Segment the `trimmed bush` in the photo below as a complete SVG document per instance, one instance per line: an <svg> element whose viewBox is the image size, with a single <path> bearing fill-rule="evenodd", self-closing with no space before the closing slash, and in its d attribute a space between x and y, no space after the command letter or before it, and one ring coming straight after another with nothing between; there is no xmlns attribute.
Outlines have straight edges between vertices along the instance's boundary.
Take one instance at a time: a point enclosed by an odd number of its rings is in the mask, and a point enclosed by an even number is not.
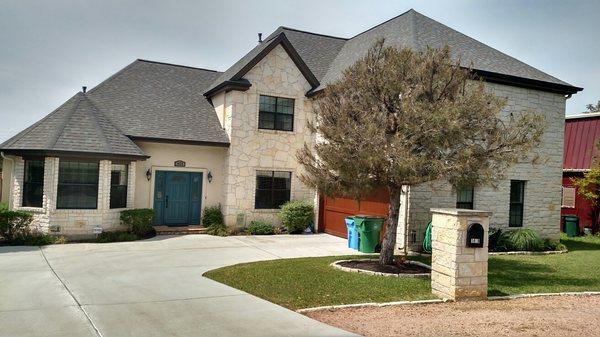
<svg viewBox="0 0 600 337"><path fill-rule="evenodd" d="M134 241L138 239L138 236L135 234L127 232L104 232L100 234L99 234L95 242L102 243L119 242Z"/></svg>
<svg viewBox="0 0 600 337"><path fill-rule="evenodd" d="M280 216L283 225L290 234L298 234L303 232L312 222L314 218L314 207L311 202L298 200L299 201L292 201L288 202L281 207Z"/></svg>
<svg viewBox="0 0 600 337"><path fill-rule="evenodd" d="M220 223L215 223L213 224L207 228L207 234L215 236L223 236L223 237L228 235L228 230L226 226L224 224Z"/></svg>
<svg viewBox="0 0 600 337"><path fill-rule="evenodd" d="M146 237L152 235L154 232L153 223L154 213L154 209L134 209L132 210L127 210L121 211L120 217L121 223L127 227L129 232L138 236L139 237Z"/></svg>
<svg viewBox="0 0 600 337"><path fill-rule="evenodd" d="M224 224L223 214L222 213L220 205L219 206L215 206L205 207L202 222L203 226L208 228L212 226L213 225L217 225Z"/></svg>
<svg viewBox="0 0 600 337"><path fill-rule="evenodd" d="M274 228L272 224L265 221L259 220L253 220L247 228L247 232L250 234L255 235L273 235L275 232Z"/></svg>
<svg viewBox="0 0 600 337"><path fill-rule="evenodd" d="M33 220L33 216L31 213L19 211L0 211L0 234L5 240L9 242L18 238L19 237L24 238L30 231L29 226Z"/></svg>

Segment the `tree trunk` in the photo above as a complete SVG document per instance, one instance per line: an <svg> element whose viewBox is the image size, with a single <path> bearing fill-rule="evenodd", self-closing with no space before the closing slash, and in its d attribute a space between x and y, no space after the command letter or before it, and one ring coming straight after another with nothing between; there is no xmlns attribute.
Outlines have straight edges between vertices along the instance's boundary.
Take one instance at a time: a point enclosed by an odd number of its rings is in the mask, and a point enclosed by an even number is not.
<svg viewBox="0 0 600 337"><path fill-rule="evenodd" d="M399 210L401 201L401 188L392 188L390 191L390 198L388 215L386 231L383 242L380 255L379 262L382 265L389 265L394 264L394 251L396 243L397 230L399 214Z"/></svg>

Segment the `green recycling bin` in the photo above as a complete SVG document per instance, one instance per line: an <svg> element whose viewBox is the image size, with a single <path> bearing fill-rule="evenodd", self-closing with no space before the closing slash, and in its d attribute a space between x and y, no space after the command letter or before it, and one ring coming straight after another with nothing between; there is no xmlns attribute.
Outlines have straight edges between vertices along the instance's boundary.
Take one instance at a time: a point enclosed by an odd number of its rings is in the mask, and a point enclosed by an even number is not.
<svg viewBox="0 0 600 337"><path fill-rule="evenodd" d="M579 220L578 216L574 215L565 215L564 217L563 215L564 226L564 230L568 237L574 237L578 235Z"/></svg>
<svg viewBox="0 0 600 337"><path fill-rule="evenodd" d="M384 218L374 216L364 215L354 215L355 227L359 234L359 251L366 253L374 253L378 244L379 244L380 234L383 226Z"/></svg>

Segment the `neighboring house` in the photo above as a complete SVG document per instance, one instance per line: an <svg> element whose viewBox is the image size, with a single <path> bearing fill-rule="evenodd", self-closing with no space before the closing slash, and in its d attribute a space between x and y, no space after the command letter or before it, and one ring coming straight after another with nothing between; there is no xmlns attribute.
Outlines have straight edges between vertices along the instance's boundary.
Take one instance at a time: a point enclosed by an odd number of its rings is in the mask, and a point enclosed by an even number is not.
<svg viewBox="0 0 600 337"><path fill-rule="evenodd" d="M199 223L204 206L221 204L227 226L243 225L254 219L277 220L278 207L289 199L309 199L320 205L318 230L344 236L342 216L366 209L385 214L386 193L362 202L359 208L353 200L323 198L320 204L315 192L301 183L297 176L303 171L294 156L304 143L312 144L315 140L305 126L313 114L313 99L331 82L341 78L343 70L363 56L378 39L385 38L388 45L424 50L427 46L438 48L448 44L456 56L486 82L490 91L507 98L506 114L532 108L545 115L549 127L537 152L546 158L544 164L537 166L527 163L516 165L496 187L480 187L455 193L448 184L440 183L405 188L401 222L407 224L408 232L398 234L401 247L405 233L411 244L417 245L430 218L429 207L468 207L493 211L493 225L536 228L544 237L557 238L559 233L561 164L565 99L582 89L557 79L412 10L350 38L335 37L280 27L224 72L139 60L134 62L86 93L80 92L42 120L0 145L0 149L10 160L5 160L12 208L33 211L38 227L59 226L63 234L89 234L96 225L110 230L118 227L118 214L121 209L148 207L156 209L156 224L178 225Z"/></svg>
<svg viewBox="0 0 600 337"><path fill-rule="evenodd" d="M573 214L578 216L580 220L579 223L580 230L586 227L591 227L592 222L591 213L591 203L579 195L572 183L572 178L576 178L583 177L583 174L590 169L595 162L598 152L597 142L600 137L600 113L584 113L576 115L567 116L565 120L565 125L563 171L563 194L561 214L566 215Z"/></svg>

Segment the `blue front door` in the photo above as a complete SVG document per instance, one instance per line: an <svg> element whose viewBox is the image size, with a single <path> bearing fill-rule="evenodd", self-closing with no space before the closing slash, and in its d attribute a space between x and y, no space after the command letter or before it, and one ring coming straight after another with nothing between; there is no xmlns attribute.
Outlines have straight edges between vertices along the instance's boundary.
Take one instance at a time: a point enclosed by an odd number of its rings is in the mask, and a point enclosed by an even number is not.
<svg viewBox="0 0 600 337"><path fill-rule="evenodd" d="M168 171L156 171L155 180L154 205L155 215L155 225L170 225L175 226L180 225L199 224L200 220L201 199L202 191L202 173L190 172Z"/></svg>

